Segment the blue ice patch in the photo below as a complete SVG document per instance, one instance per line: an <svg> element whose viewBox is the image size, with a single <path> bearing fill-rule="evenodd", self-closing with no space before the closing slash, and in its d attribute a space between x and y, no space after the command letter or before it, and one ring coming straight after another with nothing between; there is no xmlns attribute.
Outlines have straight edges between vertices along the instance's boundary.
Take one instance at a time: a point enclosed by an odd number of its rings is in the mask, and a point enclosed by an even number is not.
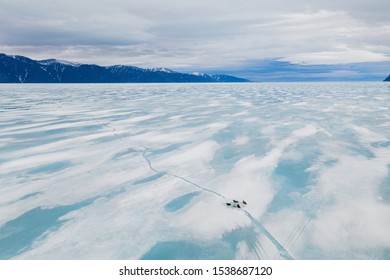
<svg viewBox="0 0 390 280"><path fill-rule="evenodd" d="M60 171L69 167L72 165L70 161L68 160L64 160L66 161L59 161L47 164L42 165L32 168L31 167L28 171L28 173L32 174L43 173L52 173Z"/></svg>
<svg viewBox="0 0 390 280"><path fill-rule="evenodd" d="M151 176L135 181L134 184L135 185L147 183L158 179L162 177L167 173L164 172L159 172Z"/></svg>
<svg viewBox="0 0 390 280"><path fill-rule="evenodd" d="M94 199L88 199L71 205L59 206L51 208L46 208L38 207L26 212L15 219L7 222L0 229L0 259L9 259L29 249L32 245L34 241L40 237L46 232L55 230L62 226L67 221L58 219L72 211L85 207L93 203Z"/></svg>
<svg viewBox="0 0 390 280"><path fill-rule="evenodd" d="M235 255L235 252L228 243L221 241L216 241L209 244L196 243L182 240L183 241L173 241L159 242L140 258L143 260L225 260L234 259Z"/></svg>
<svg viewBox="0 0 390 280"><path fill-rule="evenodd" d="M178 197L172 200L164 206L165 210L169 212L174 212L182 208L186 205L195 197L201 193L199 192L192 192Z"/></svg>
<svg viewBox="0 0 390 280"><path fill-rule="evenodd" d="M154 156L163 154L171 152L176 150L185 145L190 144L190 142L185 142L183 143L179 143L173 144L163 148L159 149L155 149L150 151L149 154L150 156Z"/></svg>

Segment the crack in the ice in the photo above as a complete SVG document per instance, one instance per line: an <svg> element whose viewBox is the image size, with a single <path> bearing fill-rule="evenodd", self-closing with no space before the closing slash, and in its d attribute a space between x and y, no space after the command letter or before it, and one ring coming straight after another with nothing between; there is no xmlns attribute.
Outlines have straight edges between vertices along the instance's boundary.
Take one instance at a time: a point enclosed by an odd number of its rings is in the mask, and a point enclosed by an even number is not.
<svg viewBox="0 0 390 280"><path fill-rule="evenodd" d="M152 149L143 145L129 142L123 139L117 132L115 128L107 124L102 124L111 129L113 133L119 140L127 145L137 146L143 149L142 155L144 159L147 163L149 167L149 169L156 173L160 173L162 172L169 176L174 177L181 180L186 182L204 191L206 191L218 196L226 200L227 200L225 196L211 189L202 186L182 176L171 173L164 171L159 170L153 167L151 160L147 157L147 152ZM256 227L272 242L279 252L280 256L286 259L292 260L294 259L291 255L277 240L272 234L246 210L242 210L249 218L254 226ZM268 255L265 250L261 243L257 240L260 246L263 250L265 255L268 257ZM256 254L259 259L260 257L255 247L254 249ZM260 255L262 255L260 249L259 251Z"/></svg>
<svg viewBox="0 0 390 280"><path fill-rule="evenodd" d="M176 174L166 173L169 175L182 180L190 184L191 184L196 187L205 191L212 193L225 199L226 201L226 197L223 195L217 192L207 188L201 186L181 176L175 175Z"/></svg>
<svg viewBox="0 0 390 280"><path fill-rule="evenodd" d="M139 144L129 142L123 139L117 132L116 128L113 127L107 124L102 124L105 126L109 128L113 131L114 136L116 136L119 140L127 145L130 145L139 147L143 149L143 151L142 155L144 159L147 163L149 167L149 169L156 173L163 173L169 176L174 177L192 185L204 191L210 192L225 199L226 200L225 196L219 193L208 188L203 187L196 183L182 176L171 173L166 171L158 170L154 168L151 161L147 155L147 152L152 149L146 146Z"/></svg>

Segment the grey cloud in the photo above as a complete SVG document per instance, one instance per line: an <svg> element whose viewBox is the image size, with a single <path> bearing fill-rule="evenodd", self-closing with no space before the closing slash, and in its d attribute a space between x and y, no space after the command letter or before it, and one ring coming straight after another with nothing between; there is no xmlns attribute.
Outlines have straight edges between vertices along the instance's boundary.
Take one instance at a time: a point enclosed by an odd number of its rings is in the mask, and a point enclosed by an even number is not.
<svg viewBox="0 0 390 280"><path fill-rule="evenodd" d="M39 57L50 55L63 59L97 62L102 64L125 63L141 66L163 66L177 68L192 66L194 69L206 64L212 67L239 65L245 61L279 57L283 59L296 61L302 57L326 59L326 54L337 54L342 64L344 58L350 60L354 53L365 55L358 62L373 59L390 59L390 25L387 14L390 7L389 0L321 0L298 0L294 1L286 0L262 1L245 0L237 1L207 0L189 1L175 0L159 1L145 0L141 1L107 0L96 1L88 0L70 1L0 0L0 51L17 53Z"/></svg>
<svg viewBox="0 0 390 280"><path fill-rule="evenodd" d="M148 33L144 31L148 28L148 21L138 16L122 12L120 8L111 8L111 5L103 6L101 2L89 1L69 1L64 3L63 1L51 1L40 3L37 1L20 1L15 4L14 1L3 0L5 8L0 11L0 44L17 45L23 44L38 45L40 44L45 45L103 44L114 45L141 43L150 39Z"/></svg>

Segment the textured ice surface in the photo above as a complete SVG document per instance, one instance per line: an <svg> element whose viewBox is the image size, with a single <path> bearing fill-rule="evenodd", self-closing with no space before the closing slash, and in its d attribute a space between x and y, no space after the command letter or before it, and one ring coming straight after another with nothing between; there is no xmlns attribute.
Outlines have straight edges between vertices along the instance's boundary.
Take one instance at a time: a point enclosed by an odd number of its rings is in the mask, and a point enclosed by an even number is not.
<svg viewBox="0 0 390 280"><path fill-rule="evenodd" d="M0 259L281 259L390 259L390 87L384 83L271 83L251 84L156 84L74 85L0 85ZM241 209L226 207L225 202L245 199L249 205Z"/></svg>

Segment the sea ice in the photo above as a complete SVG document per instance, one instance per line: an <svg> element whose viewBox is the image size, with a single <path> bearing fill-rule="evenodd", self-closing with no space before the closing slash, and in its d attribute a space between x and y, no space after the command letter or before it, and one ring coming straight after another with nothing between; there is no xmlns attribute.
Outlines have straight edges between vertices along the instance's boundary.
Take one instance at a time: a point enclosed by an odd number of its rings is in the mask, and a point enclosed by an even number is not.
<svg viewBox="0 0 390 280"><path fill-rule="evenodd" d="M247 83L243 84L184 84L0 85L0 259L390 259L390 88L384 83ZM234 199L249 203L245 208L227 207L225 203Z"/></svg>

